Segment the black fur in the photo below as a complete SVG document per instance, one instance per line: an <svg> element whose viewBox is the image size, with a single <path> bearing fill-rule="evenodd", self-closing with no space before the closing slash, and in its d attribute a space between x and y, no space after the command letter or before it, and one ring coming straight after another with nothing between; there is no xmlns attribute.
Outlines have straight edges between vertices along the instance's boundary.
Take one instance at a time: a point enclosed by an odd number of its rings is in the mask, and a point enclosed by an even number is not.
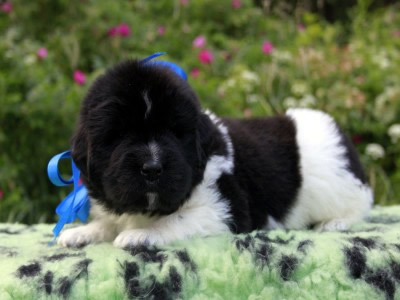
<svg viewBox="0 0 400 300"><path fill-rule="evenodd" d="M110 211L117 214L128 213L141 213L153 215L165 215L176 211L190 196L194 188L202 181L207 161L213 155L227 155L228 147L220 131L207 114L202 112L198 99L188 83L166 68L131 60L118 65L95 81L84 101L77 130L72 142L72 156L82 173L82 177L91 197ZM302 181L299 164L299 155L296 139L296 129L292 120L284 115L265 119L241 120L223 119L223 123L228 129L234 150L234 172L230 174L223 173L214 186L222 196L221 201L228 201L232 218L228 224L233 232L247 232L265 226L268 214L279 221L283 219L295 200ZM349 150L350 167L357 176L362 177L357 161L353 162L353 150ZM150 206L149 192L157 195L154 205ZM150 143L155 143L160 151L155 154L151 152ZM143 166L152 166L150 174Z"/></svg>

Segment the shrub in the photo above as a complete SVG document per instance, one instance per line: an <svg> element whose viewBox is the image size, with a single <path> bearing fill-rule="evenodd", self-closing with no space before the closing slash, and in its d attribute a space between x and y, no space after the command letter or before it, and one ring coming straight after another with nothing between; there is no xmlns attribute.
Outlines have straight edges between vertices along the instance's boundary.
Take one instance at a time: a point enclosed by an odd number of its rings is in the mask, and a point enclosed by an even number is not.
<svg viewBox="0 0 400 300"><path fill-rule="evenodd" d="M377 203L386 204L399 203L400 199L400 142L398 126L400 122L400 20L399 7L395 5L371 11L365 0L350 9L351 20L346 23L328 23L316 15L299 8L292 17L268 13L251 1L199 1L124 1L88 0L84 1L50 0L27 1L13 0L11 11L0 12L0 128L0 221L51 222L55 220L54 209L69 190L53 187L47 179L46 168L48 161L53 155L69 148L69 142L79 110L80 103L90 83L108 67L126 58L141 58L158 51L168 51L166 59L176 62L188 71L190 83L196 91L204 106L223 116L247 117L273 115L293 106L317 108L332 114L352 138L362 156L371 183L375 189ZM193 45L194 40L200 36L205 37Z"/></svg>

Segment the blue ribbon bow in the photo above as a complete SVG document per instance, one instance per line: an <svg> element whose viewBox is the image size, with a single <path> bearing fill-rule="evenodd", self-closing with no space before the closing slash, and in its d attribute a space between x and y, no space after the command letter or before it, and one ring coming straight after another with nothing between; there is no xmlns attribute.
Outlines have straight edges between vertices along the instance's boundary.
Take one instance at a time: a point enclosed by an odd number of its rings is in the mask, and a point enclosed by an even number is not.
<svg viewBox="0 0 400 300"><path fill-rule="evenodd" d="M64 225L74 222L78 217L82 222L86 223L89 215L90 205L87 188L83 184L79 182L80 178L80 171L75 164L71 157L71 151L66 151L56 155L49 161L48 168L48 175L51 182L57 186L66 186L73 183L74 187L73 191L57 206L56 211L57 215L60 217L58 222L53 230L56 239ZM60 175L58 169L58 164L61 159L71 159L72 169L72 177L67 180Z"/></svg>
<svg viewBox="0 0 400 300"><path fill-rule="evenodd" d="M65 225L74 222L77 218L85 224L88 220L90 208L90 203L86 187L81 183L79 183L80 177L80 171L77 167L72 159L70 150L56 155L49 161L48 168L48 177L53 184L57 186L66 186L72 184L74 185L74 190L56 207L56 212L59 217L59 220L53 230L55 240L64 226ZM140 61L143 63L169 68L175 72L179 76L185 80L187 80L187 76L183 69L176 64L166 61L150 61L153 59L162 55L166 54L166 52L158 52ZM67 180L60 175L58 169L58 164L61 159L71 159L72 169L72 177Z"/></svg>

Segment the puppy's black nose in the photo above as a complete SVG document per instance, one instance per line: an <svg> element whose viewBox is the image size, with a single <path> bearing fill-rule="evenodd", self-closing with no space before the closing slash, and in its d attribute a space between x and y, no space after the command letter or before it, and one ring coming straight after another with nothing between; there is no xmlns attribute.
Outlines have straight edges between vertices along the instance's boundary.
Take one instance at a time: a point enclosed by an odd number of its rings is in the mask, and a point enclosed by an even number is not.
<svg viewBox="0 0 400 300"><path fill-rule="evenodd" d="M160 176L162 172L162 167L160 163L155 161L148 161L150 162L146 162L142 167L141 171L142 175L146 178L146 180L152 181L156 181Z"/></svg>

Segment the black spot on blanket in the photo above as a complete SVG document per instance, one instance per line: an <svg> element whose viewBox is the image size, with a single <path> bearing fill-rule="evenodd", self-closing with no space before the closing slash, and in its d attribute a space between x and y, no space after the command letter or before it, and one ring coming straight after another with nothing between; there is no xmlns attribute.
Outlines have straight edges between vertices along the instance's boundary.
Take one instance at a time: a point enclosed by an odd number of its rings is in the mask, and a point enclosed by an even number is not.
<svg viewBox="0 0 400 300"><path fill-rule="evenodd" d="M373 249L377 247L377 244L375 240L371 238L368 238L355 237L350 239L350 241L356 246L361 246L366 248L369 250Z"/></svg>
<svg viewBox="0 0 400 300"><path fill-rule="evenodd" d="M175 293L179 293L181 291L182 285L182 280L181 276L177 271L176 267L172 266L171 266L169 270L169 279L167 283L168 285L168 289L173 292Z"/></svg>
<svg viewBox="0 0 400 300"><path fill-rule="evenodd" d="M359 279L365 271L366 267L366 258L364 253L357 247L347 248L347 246L344 250L347 265L349 269L351 277L355 279Z"/></svg>
<svg viewBox="0 0 400 300"><path fill-rule="evenodd" d="M192 271L195 272L197 268L196 264L193 262L185 248L184 250L182 250L176 251L176 254L181 263L186 267L184 268L188 268Z"/></svg>
<svg viewBox="0 0 400 300"><path fill-rule="evenodd" d="M160 263L161 267L167 257L165 253L160 249L154 246L140 245L136 246L125 248L126 252L127 251L133 256L138 256L145 262L147 262Z"/></svg>
<svg viewBox="0 0 400 300"><path fill-rule="evenodd" d="M381 215L368 217L366 220L367 222L377 224L391 224L398 223L400 222L400 218L399 216L387 215L383 214Z"/></svg>
<svg viewBox="0 0 400 300"><path fill-rule="evenodd" d="M139 266L134 262L125 262L123 266L123 275L125 284L125 288L129 298L135 298L140 296L141 295L141 291L139 282L136 278L140 275Z"/></svg>
<svg viewBox="0 0 400 300"><path fill-rule="evenodd" d="M84 259L77 263L74 267L74 271L76 272L75 279L78 279L85 275L86 279L88 278L88 267L91 262L92 264L92 260L90 259Z"/></svg>
<svg viewBox="0 0 400 300"><path fill-rule="evenodd" d="M50 256L46 256L42 257L47 261L50 262L62 260L66 258L73 257L78 257L84 255L84 253L82 252L80 253L63 253L55 254Z"/></svg>
<svg viewBox="0 0 400 300"><path fill-rule="evenodd" d="M266 243L264 245L263 243L260 247L256 249L255 254L256 258L256 262L261 263L261 267L262 267L269 262L274 251L273 247L270 244Z"/></svg>
<svg viewBox="0 0 400 300"><path fill-rule="evenodd" d="M283 255L279 263L280 271L281 278L286 281L288 281L293 273L298 264L298 260L297 258L293 256L289 256Z"/></svg>
<svg viewBox="0 0 400 300"><path fill-rule="evenodd" d="M381 269L379 269L375 271L369 270L368 274L367 274L365 279L367 283L371 284L379 289L385 293L387 299L392 300L390 299L394 299L395 287L395 285L388 271Z"/></svg>
<svg viewBox="0 0 400 300"><path fill-rule="evenodd" d="M182 289L182 278L180 274L179 274L174 266L169 267L169 275L164 282L160 282L156 281L155 276L150 276L150 278L153 283L149 290L145 298L161 300L170 300L179 298L177 293L180 293ZM145 291L142 292L145 293Z"/></svg>
<svg viewBox="0 0 400 300"><path fill-rule="evenodd" d="M249 249L250 247L254 247L254 239L249 235L244 236L246 237L240 238L235 239L235 245L238 250L241 251L245 249Z"/></svg>
<svg viewBox="0 0 400 300"><path fill-rule="evenodd" d="M303 253L304 254L306 254L308 248L314 244L311 240L302 240L304 241L300 241L298 245L297 250Z"/></svg>
<svg viewBox="0 0 400 300"><path fill-rule="evenodd" d="M52 286L54 275L51 271L48 271L45 275L43 279L43 287L47 295L50 295L52 291Z"/></svg>
<svg viewBox="0 0 400 300"><path fill-rule="evenodd" d="M39 274L41 270L41 265L38 263L40 262L33 262L33 263L25 265L20 266L17 270L17 277L21 278L24 277L31 277L35 276Z"/></svg>
<svg viewBox="0 0 400 300"><path fill-rule="evenodd" d="M400 264L393 261L390 264L391 269L392 273L392 275L395 279L396 281L400 283Z"/></svg>
<svg viewBox="0 0 400 300"><path fill-rule="evenodd" d="M287 239L286 240L281 238L282 237L277 237L274 239L270 238L266 232L261 231L256 233L255 238L265 242L269 242L278 244L282 245L286 245L290 243L290 242L294 240L294 236L293 235L291 236Z"/></svg>
<svg viewBox="0 0 400 300"><path fill-rule="evenodd" d="M8 228L3 228L1 229L0 230L0 234L6 234L13 235L20 234L21 232L21 230L13 231L12 231Z"/></svg>
<svg viewBox="0 0 400 300"><path fill-rule="evenodd" d="M57 293L65 298L67 298L69 295L72 285L72 281L67 277L63 277L59 279L57 283L58 287L57 289Z"/></svg>

